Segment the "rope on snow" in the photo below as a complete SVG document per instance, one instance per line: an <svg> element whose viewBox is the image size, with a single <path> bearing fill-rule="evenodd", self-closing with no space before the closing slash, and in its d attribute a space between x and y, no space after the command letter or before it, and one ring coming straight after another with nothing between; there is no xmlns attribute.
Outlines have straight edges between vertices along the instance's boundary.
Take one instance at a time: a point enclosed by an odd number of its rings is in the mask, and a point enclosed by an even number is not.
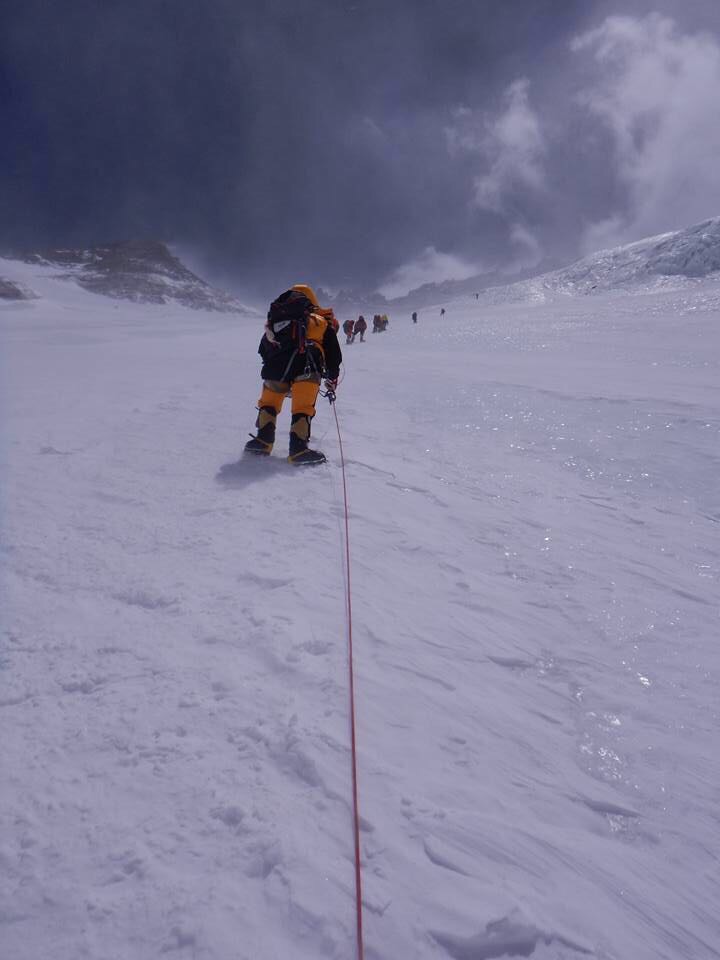
<svg viewBox="0 0 720 960"><path fill-rule="evenodd" d="M350 724L352 775L353 813L356 908L357 932L357 952L358 960L364 960L364 949L362 915L362 889L360 839L360 825L358 795L355 702L351 588L351 558L349 536L349 516L345 464L341 432L335 404L331 400L337 431L340 453L344 508L345 538L345 560L347 583L346 600L349 678Z"/></svg>

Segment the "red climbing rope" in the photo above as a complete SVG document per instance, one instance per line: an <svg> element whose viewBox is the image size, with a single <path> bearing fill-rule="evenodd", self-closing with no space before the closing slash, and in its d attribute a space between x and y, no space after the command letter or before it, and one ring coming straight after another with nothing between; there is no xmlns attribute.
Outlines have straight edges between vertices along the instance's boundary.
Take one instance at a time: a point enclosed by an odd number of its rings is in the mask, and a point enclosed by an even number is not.
<svg viewBox="0 0 720 960"><path fill-rule="evenodd" d="M353 658L351 588L351 570L349 536L349 517L345 465L341 433L335 404L331 403L336 423L340 453L344 504L345 534L345 551L347 586L347 616L349 668L350 714L353 807L355 858L355 872L358 960L364 960L364 950L362 916L362 895L359 812L358 793L355 704Z"/></svg>

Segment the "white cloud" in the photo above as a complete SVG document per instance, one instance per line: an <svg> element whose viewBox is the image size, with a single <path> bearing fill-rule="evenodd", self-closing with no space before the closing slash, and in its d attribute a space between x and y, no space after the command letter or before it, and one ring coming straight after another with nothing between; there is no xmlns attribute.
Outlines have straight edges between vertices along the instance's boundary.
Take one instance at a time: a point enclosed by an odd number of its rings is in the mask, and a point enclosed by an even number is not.
<svg viewBox="0 0 720 960"><path fill-rule="evenodd" d="M548 199L545 172L546 139L539 116L530 103L530 84L528 78L519 78L505 90L501 108L496 115L481 114L466 107L457 108L453 115L453 125L445 130L448 149L451 155L466 152L477 154L485 170L474 179L472 202L474 207L500 215L507 222L508 238L517 255L508 269L515 270L534 265L542 258L541 244L526 222L522 210L527 200Z"/></svg>
<svg viewBox="0 0 720 960"><path fill-rule="evenodd" d="M434 246L428 246L418 257L398 268L378 289L383 295L390 298L402 296L425 283L465 279L481 272L483 268L453 255L437 251Z"/></svg>
<svg viewBox="0 0 720 960"><path fill-rule="evenodd" d="M499 213L506 212L508 199L516 194L519 188L534 191L544 191L543 155L546 149L539 118L529 102L529 80L522 78L513 82L504 94L505 105L503 111L492 121L486 121L484 134L477 145L480 152L490 160L490 170L475 180L475 203L479 208Z"/></svg>
<svg viewBox="0 0 720 960"><path fill-rule="evenodd" d="M517 252L510 269L515 271L535 266L542 258L543 254L541 245L535 234L521 223L513 223L510 228L510 239Z"/></svg>
<svg viewBox="0 0 720 960"><path fill-rule="evenodd" d="M608 17L601 26L576 38L571 47L577 55L589 57L595 74L580 95L580 101L612 134L616 175L629 195L629 210L608 212L607 218L588 227L584 243L587 249L619 243L689 224L720 212L720 43L709 34L681 34L673 20L656 14L641 18L622 16Z"/></svg>
<svg viewBox="0 0 720 960"><path fill-rule="evenodd" d="M468 105L457 108L445 133L449 157L469 156L478 166L467 203L473 208L493 214L504 221L505 236L502 248L513 269L535 266L548 247L570 254L577 244L587 252L683 227L720 214L720 36L686 32L667 16L652 14L648 16L610 16L572 41L568 54L556 64L553 82L531 86L528 78L519 78L506 89L495 113Z"/></svg>

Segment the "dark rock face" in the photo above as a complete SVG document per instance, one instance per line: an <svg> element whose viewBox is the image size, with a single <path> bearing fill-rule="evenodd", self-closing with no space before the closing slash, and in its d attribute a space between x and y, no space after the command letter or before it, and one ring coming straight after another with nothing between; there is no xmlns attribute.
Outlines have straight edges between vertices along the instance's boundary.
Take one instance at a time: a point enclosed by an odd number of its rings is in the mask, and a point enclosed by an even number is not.
<svg viewBox="0 0 720 960"><path fill-rule="evenodd" d="M0 278L0 300L12 301L29 299L28 293L11 281Z"/></svg>
<svg viewBox="0 0 720 960"><path fill-rule="evenodd" d="M172 255L164 243L157 241L126 241L85 249L58 249L46 250L23 257L26 262L45 264L66 268L65 276L75 281L88 291L109 297L147 303L163 303L176 302L191 308L227 312L246 312L242 305L232 297L212 287L185 267L178 258Z"/></svg>

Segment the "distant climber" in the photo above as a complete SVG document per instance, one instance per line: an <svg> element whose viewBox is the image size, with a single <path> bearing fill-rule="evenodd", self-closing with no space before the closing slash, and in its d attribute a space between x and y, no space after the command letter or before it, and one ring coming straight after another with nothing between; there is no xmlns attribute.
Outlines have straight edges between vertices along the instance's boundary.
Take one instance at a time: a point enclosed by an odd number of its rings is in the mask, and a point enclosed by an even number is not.
<svg viewBox="0 0 720 960"><path fill-rule="evenodd" d="M440 311L440 315L441 317L445 315L445 309L443 306Z"/></svg>
<svg viewBox="0 0 720 960"><path fill-rule="evenodd" d="M327 460L323 453L309 448L310 431L321 381L324 377L326 389L334 396L337 385L342 355L337 336L338 324L331 309L322 309L312 288L303 284L297 284L277 297L270 306L264 332L258 350L263 362L262 370L263 388L258 404L257 431L245 445L246 454L270 455L275 441L276 421L286 397L291 395L292 411L288 461L297 465L322 463Z"/></svg>
<svg viewBox="0 0 720 960"><path fill-rule="evenodd" d="M346 336L346 344L350 344L352 341L353 328L354 326L353 320L347 319L343 324L342 329Z"/></svg>
<svg viewBox="0 0 720 960"><path fill-rule="evenodd" d="M367 329L367 323L363 315L360 315L354 324L353 333L351 342L354 342L355 338L359 333L360 336L360 342L364 342L364 335Z"/></svg>
<svg viewBox="0 0 720 960"><path fill-rule="evenodd" d="M412 320L414 324L417 324L418 320L418 316L417 312L413 312L412 315Z"/></svg>

